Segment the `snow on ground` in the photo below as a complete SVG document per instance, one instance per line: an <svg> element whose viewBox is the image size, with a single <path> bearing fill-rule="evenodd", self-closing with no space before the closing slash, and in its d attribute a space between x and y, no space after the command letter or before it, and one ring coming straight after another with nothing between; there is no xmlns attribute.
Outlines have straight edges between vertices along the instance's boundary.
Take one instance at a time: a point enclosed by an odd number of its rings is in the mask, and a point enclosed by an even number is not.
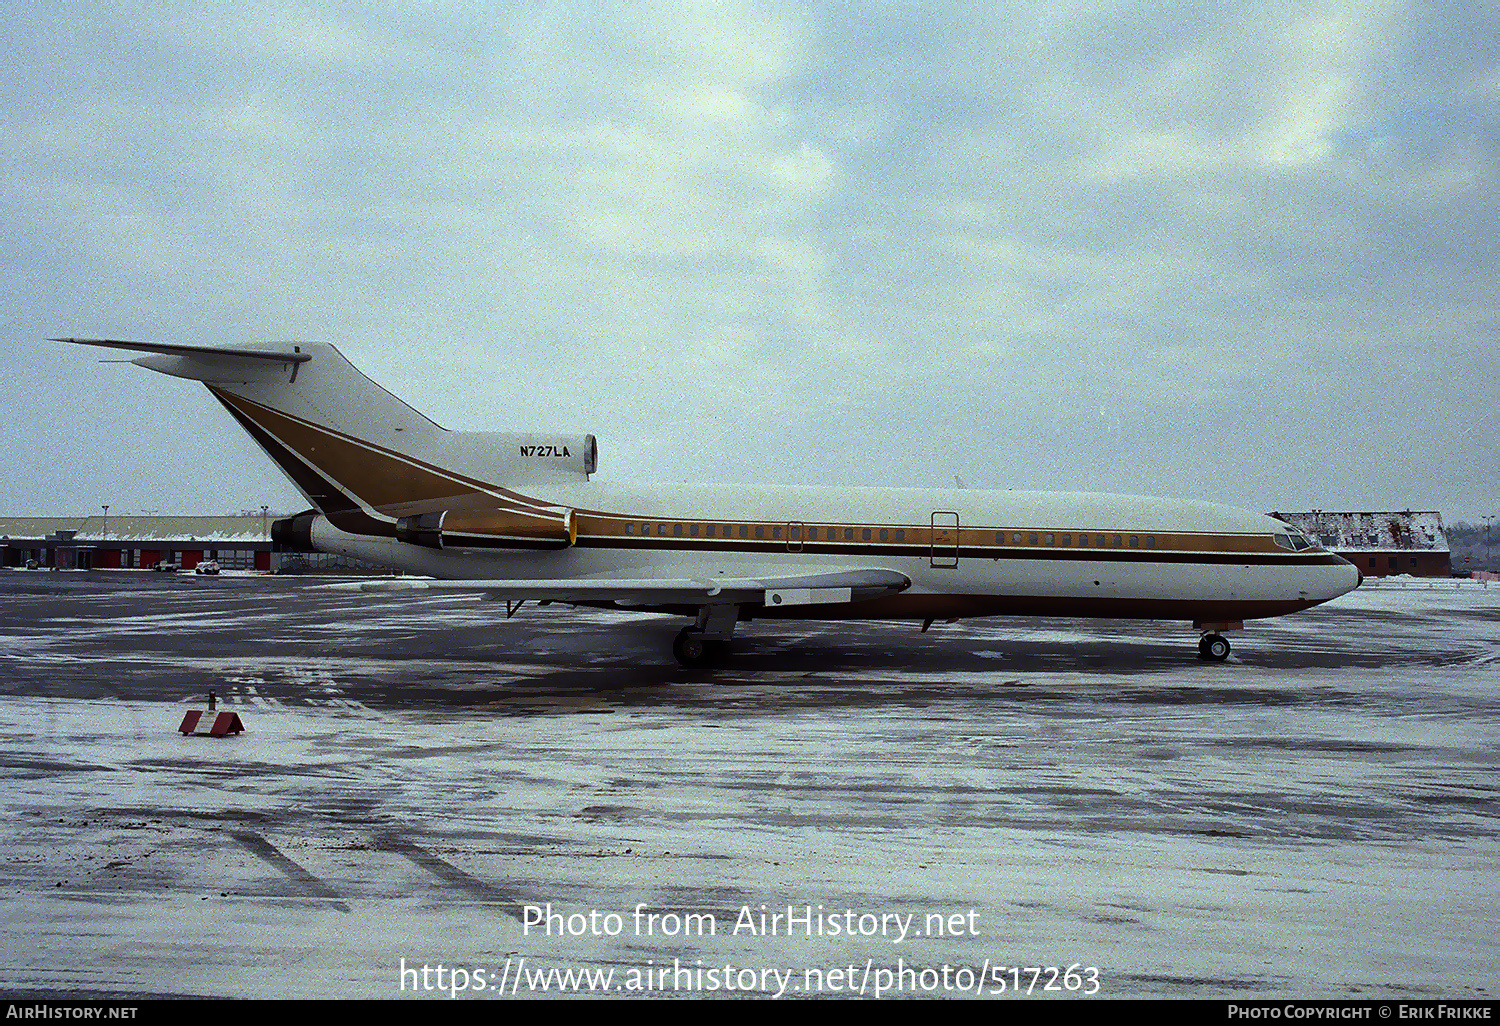
<svg viewBox="0 0 1500 1026"><path fill-rule="evenodd" d="M543 992L818 994L992 995L1019 986L1056 996L1492 998L1497 895L1500 589L1451 582L1379 581L1308 613L1249 626L1227 664L1201 663L1183 625L992 620L940 626L754 623L722 671L682 671L665 655L673 621L549 608L507 621L494 606L461 599L335 599L274 579L151 585L22 585L0 584L1 977L10 993L389 997ZM176 723L212 689L245 719L246 733L222 740L178 736ZM591 971L591 981L517 974Z"/></svg>

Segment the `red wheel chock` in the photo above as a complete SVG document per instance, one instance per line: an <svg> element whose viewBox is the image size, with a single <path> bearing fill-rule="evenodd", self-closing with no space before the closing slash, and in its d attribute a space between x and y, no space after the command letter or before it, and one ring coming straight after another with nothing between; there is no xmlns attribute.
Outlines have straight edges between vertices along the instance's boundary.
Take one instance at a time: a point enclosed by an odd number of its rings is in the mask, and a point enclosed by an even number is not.
<svg viewBox="0 0 1500 1026"><path fill-rule="evenodd" d="M241 733L244 729L242 722L235 712L206 712L199 710L191 710L186 713L178 731L184 735L192 734L202 736L224 737L228 735Z"/></svg>

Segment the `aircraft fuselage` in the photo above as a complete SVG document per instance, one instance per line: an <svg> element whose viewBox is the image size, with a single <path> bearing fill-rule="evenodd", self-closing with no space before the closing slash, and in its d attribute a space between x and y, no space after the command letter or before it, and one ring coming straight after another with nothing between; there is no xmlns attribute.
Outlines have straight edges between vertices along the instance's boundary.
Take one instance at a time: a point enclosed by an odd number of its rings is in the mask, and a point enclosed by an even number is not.
<svg viewBox="0 0 1500 1026"><path fill-rule="evenodd" d="M405 544L358 516L342 518L346 530L325 519L313 527L313 547L440 578L504 580L665 576L703 578L777 576L878 566L904 573L913 584L900 594L851 604L766 606L756 616L930 619L1003 614L1235 621L1279 615L1313 606L1354 588L1359 576L1352 564L1316 547L1292 548L1275 540L1292 536L1287 525L1270 517L1218 505L1139 497L1090 494L951 490L705 486L633 487L589 483L545 488L535 497L572 513L574 534L565 548L516 549L512 537L486 545L475 534L443 547Z"/></svg>

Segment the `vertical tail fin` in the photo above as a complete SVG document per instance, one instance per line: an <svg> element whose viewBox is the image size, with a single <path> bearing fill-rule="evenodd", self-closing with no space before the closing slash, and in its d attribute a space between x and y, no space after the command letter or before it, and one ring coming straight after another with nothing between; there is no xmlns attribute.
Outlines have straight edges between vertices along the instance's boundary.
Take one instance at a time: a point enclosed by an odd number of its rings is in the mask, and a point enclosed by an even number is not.
<svg viewBox="0 0 1500 1026"><path fill-rule="evenodd" d="M131 362L165 374L201 381L322 514L331 516L362 511L393 519L439 510L508 506L523 498L510 490L514 487L551 481L586 480L596 465L594 436L549 436L530 434L453 432L444 429L363 375L330 343L279 343L240 347L195 347L102 340L58 339L65 342L144 352Z"/></svg>

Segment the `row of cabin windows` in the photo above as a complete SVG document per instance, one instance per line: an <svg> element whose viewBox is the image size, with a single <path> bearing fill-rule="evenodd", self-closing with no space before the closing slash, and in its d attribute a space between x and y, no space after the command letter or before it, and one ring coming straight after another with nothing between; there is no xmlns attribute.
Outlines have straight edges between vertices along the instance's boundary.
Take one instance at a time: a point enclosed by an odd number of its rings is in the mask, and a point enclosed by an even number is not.
<svg viewBox="0 0 1500 1026"><path fill-rule="evenodd" d="M1077 546L1082 547L1122 547L1127 545L1131 548L1141 547L1143 537L1138 535L1104 534L1095 534L1091 545L1090 534L1085 532L1077 534ZM1012 545L1049 545L1072 546L1074 536L1070 533L1011 532L1010 539ZM1153 549L1157 546L1155 536L1148 535L1144 537L1144 548ZM1005 541L1005 532L996 532L996 543L1003 545Z"/></svg>
<svg viewBox="0 0 1500 1026"><path fill-rule="evenodd" d="M836 528L805 527L799 524L777 525L738 525L707 523L655 522L655 531L651 522L636 523L628 522L625 526L625 534L643 536L678 537L735 538L748 539L801 541L805 530L807 541L866 541L905 542L906 529ZM1073 546L1074 535L1070 533L1012 532L1009 539L1012 545L1050 545ZM1124 547L1136 548L1141 546L1141 535L1097 534L1093 536L1092 547ZM1077 534L1078 547L1091 547L1090 534ZM1144 538L1144 548L1156 548L1156 537L1147 534ZM1006 532L995 532L996 545L1006 545Z"/></svg>
<svg viewBox="0 0 1500 1026"><path fill-rule="evenodd" d="M773 525L674 523L656 522L654 532L657 536L722 538L730 539L736 536L741 539L803 540L804 530L808 541L838 541L870 540L905 542L906 529L836 528L805 527L799 524ZM648 521L639 524L639 534L646 537L653 534L653 525ZM626 522L625 533L631 535L637 534L637 524Z"/></svg>

